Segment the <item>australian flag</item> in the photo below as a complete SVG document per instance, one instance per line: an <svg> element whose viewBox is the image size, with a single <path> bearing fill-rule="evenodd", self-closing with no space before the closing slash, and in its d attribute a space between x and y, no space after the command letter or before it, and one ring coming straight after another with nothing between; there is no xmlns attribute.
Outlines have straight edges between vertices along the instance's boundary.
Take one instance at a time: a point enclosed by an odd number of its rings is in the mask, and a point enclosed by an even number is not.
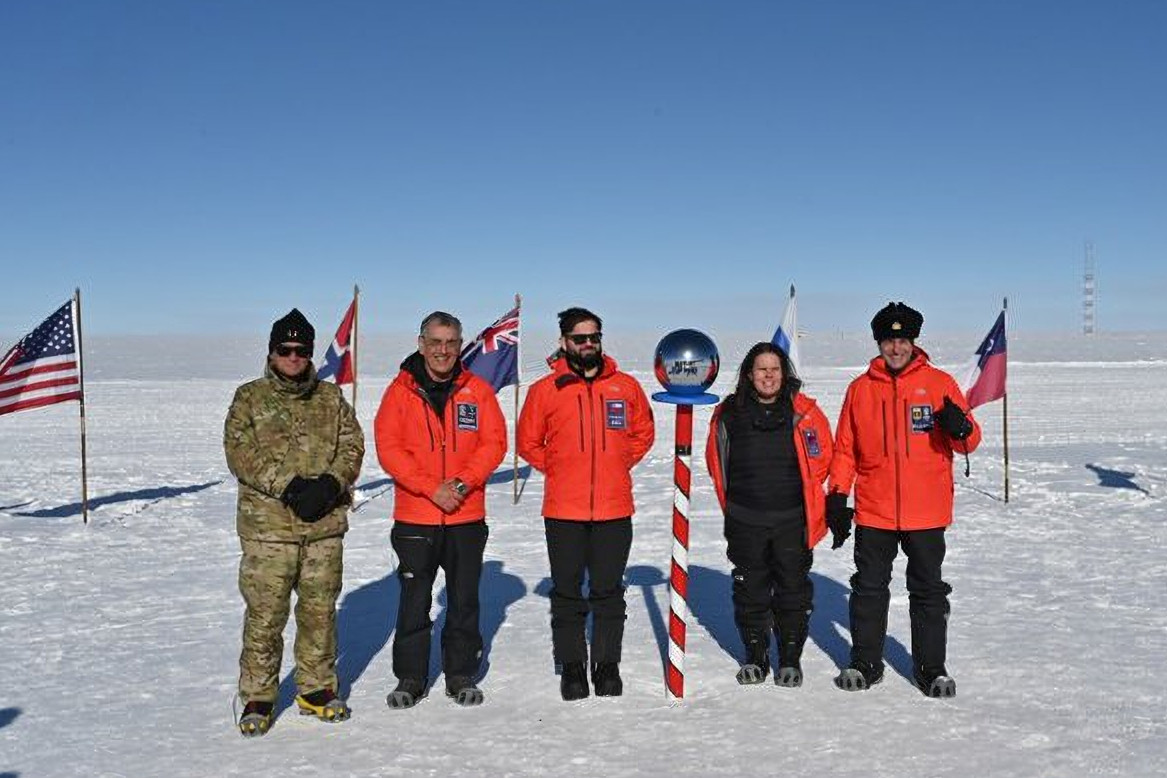
<svg viewBox="0 0 1167 778"><path fill-rule="evenodd" d="M977 350L969 364L963 384L963 388L970 408L974 408L1003 397L1006 391L1006 372L1007 362L1005 312L1002 311L990 331Z"/></svg>
<svg viewBox="0 0 1167 778"><path fill-rule="evenodd" d="M323 357L322 363L317 370L317 375L320 380L332 380L338 385L351 385L354 380L354 374L351 342L356 310L356 302L355 297L343 319L332 342Z"/></svg>
<svg viewBox="0 0 1167 778"><path fill-rule="evenodd" d="M461 357L464 367L490 383L496 392L507 385L519 385L518 361L520 313L517 305L484 330L463 350Z"/></svg>

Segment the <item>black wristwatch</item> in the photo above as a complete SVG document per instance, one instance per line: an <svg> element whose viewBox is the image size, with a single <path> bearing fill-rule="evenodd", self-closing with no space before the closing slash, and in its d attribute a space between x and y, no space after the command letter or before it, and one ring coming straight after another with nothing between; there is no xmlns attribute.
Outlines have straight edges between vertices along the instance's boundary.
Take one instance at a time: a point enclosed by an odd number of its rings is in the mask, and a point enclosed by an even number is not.
<svg viewBox="0 0 1167 778"><path fill-rule="evenodd" d="M469 489L467 485L460 479L454 478L452 482L452 487L457 494L464 497L468 493Z"/></svg>

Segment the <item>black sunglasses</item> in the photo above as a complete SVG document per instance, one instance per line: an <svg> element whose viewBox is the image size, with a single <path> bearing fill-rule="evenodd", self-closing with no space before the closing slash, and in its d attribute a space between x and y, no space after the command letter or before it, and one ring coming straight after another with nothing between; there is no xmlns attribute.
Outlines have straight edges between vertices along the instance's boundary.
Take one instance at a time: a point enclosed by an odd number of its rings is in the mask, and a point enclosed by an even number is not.
<svg viewBox="0 0 1167 778"><path fill-rule="evenodd" d="M309 346L295 345L291 346L282 344L275 347L275 353L281 357L287 357L293 354L305 359L310 359L314 350Z"/></svg>
<svg viewBox="0 0 1167 778"><path fill-rule="evenodd" d="M581 334L572 334L566 335L566 338L576 345L581 345L588 343L601 344L602 335L599 331L595 333Z"/></svg>

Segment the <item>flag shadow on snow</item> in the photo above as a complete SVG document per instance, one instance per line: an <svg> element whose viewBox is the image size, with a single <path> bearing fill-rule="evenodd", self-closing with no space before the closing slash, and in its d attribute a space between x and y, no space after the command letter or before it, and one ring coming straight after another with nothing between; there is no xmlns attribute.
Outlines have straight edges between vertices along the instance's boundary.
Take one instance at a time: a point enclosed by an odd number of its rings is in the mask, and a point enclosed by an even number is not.
<svg viewBox="0 0 1167 778"><path fill-rule="evenodd" d="M11 724L17 718L21 715L22 711L20 708L10 707L6 708L0 709L0 729L1 729Z"/></svg>
<svg viewBox="0 0 1167 778"><path fill-rule="evenodd" d="M744 646L733 618L732 595L732 578L730 573L700 566L690 566L689 605L697 621L729 656L739 663L745 659ZM850 645L841 633L849 631L849 587L823 575L812 572L810 577L814 587L814 610L811 617L809 638L840 668L846 667L850 659ZM909 680L912 676L912 662L910 653L900 641L888 634L885 641L884 656L886 663L896 672Z"/></svg>
<svg viewBox="0 0 1167 778"><path fill-rule="evenodd" d="M222 483L222 479L203 483L184 486L166 486L122 492L90 499L88 505L91 511L107 505L135 501L147 501L152 504L183 495L197 493ZM77 502L57 507L25 512L17 512L12 515L39 518L65 518L82 514L82 502Z"/></svg>
<svg viewBox="0 0 1167 778"><path fill-rule="evenodd" d="M1149 491L1136 483L1133 479L1137 474L1133 472L1126 472L1105 468L1093 463L1088 463L1084 467L1097 475L1100 486L1110 488L1135 490L1147 496L1151 496Z"/></svg>
<svg viewBox="0 0 1167 778"><path fill-rule="evenodd" d="M484 562L479 588L480 610L479 623L483 641L483 650L480 668L475 680L480 681L486 677L490 668L490 655L497 632L505 621L507 608L527 594L526 586L519 577L503 571L504 562L496 560L488 560ZM447 610L447 590L444 585L436 598L441 609L434 622L429 671L431 681L442 673L441 635L444 630Z"/></svg>

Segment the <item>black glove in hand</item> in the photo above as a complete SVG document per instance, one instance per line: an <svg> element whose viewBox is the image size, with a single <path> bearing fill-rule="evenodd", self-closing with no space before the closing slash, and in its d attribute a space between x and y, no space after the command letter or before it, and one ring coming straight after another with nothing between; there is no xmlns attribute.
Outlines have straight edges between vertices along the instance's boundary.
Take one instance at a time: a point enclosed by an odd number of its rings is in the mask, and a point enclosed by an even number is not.
<svg viewBox="0 0 1167 778"><path fill-rule="evenodd" d="M847 506L847 495L836 492L832 492L826 496L826 518L833 537L832 542L832 549L837 549L843 546L845 542L850 535L854 510Z"/></svg>
<svg viewBox="0 0 1167 778"><path fill-rule="evenodd" d="M950 437L957 440L963 440L971 434L973 427L965 412L948 397L945 396L943 408L934 414L934 419L941 429Z"/></svg>
<svg viewBox="0 0 1167 778"><path fill-rule="evenodd" d="M284 501L301 520L311 523L319 520L335 507L342 490L338 481L331 475L325 474L311 479L301 479L298 475L290 484L285 493ZM292 486L297 481L301 482L300 488L289 496Z"/></svg>
<svg viewBox="0 0 1167 778"><path fill-rule="evenodd" d="M298 500L300 495L309 482L309 480L297 475L293 477L286 487L281 496L281 502L287 506L291 507L295 510L294 505Z"/></svg>

